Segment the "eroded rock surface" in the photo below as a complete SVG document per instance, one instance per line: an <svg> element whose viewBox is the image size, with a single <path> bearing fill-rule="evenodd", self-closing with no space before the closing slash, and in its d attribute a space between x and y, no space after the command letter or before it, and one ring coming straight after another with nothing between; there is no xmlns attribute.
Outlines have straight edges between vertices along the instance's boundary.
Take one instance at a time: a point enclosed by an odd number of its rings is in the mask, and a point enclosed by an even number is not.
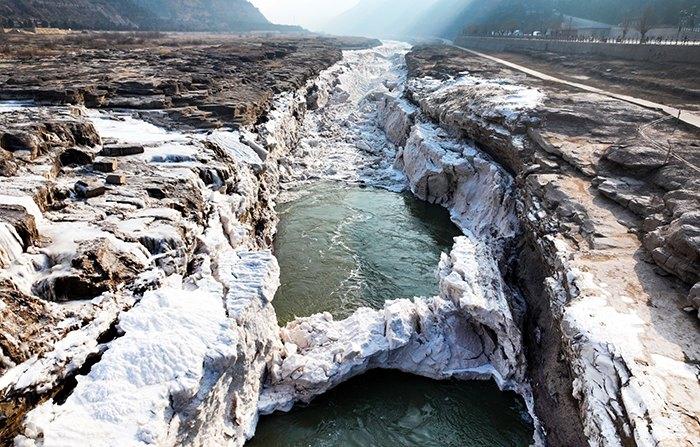
<svg viewBox="0 0 700 447"><path fill-rule="evenodd" d="M197 129L236 125L247 126L263 120L277 94L301 88L321 71L341 59L341 48L375 46L378 42L370 39L350 38L239 37L231 36L181 35L119 39L115 34L56 36L52 39L39 36L10 46L2 58L0 64L10 76L0 78L0 99L18 99L42 102L83 105L93 108L112 108L167 111L151 115L150 119L172 126L190 125ZM20 145L37 144L29 134L16 134L14 141ZM24 52L13 50L24 47Z"/></svg>
<svg viewBox="0 0 700 447"><path fill-rule="evenodd" d="M654 112L621 101L548 84L453 48L437 46L418 48L407 56L409 72L408 97L427 115L455 134L471 139L516 176L519 220L524 233L515 270L528 303L525 336L536 408L552 445L696 445L700 429L697 401L697 321L683 312L689 287L697 282L697 176L690 164L698 165L698 130L677 125ZM663 141L670 140L675 157L664 157Z"/></svg>
<svg viewBox="0 0 700 447"><path fill-rule="evenodd" d="M261 95L252 124L265 112L269 116L255 125L245 125L237 130L223 129L209 135L168 130L145 122L132 113L98 112L81 108L15 103L0 106L0 126L7 135L28 133L25 146L3 143L9 174L1 183L0 208L3 271L0 311L9 316L3 319L0 435L3 443L51 445L79 444L88 439L100 445L151 443L187 445L242 444L255 430L260 382L271 353L279 350L279 329L270 302L279 284L278 264L268 249L277 219L272 208L279 177L278 160L294 146L305 111L314 71L331 65L339 54L335 45L300 43L307 58L296 67L287 59L284 70L297 70L275 94ZM263 62L255 60L252 70L262 69ZM109 181L109 175L120 177L120 182Z"/></svg>

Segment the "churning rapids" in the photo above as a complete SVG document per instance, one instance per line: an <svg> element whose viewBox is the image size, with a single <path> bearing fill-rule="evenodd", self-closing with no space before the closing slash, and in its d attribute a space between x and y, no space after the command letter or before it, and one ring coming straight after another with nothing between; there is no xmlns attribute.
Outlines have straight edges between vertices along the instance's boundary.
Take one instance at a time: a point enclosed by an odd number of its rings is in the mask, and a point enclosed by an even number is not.
<svg viewBox="0 0 700 447"><path fill-rule="evenodd" d="M410 182L394 163L398 149L388 140L378 121L379 93L399 93L404 83L403 55L409 47L399 44L386 44L377 49L346 52L344 60L325 75L338 81L323 106L307 115L303 126L304 134L296 152L291 154L277 212L280 218L274 249L281 268L281 285L273 303L282 326L297 318L328 311L336 319L346 318L361 307L382 308L387 300L437 295L438 291L438 265L441 253L449 253L456 237L462 235L446 208L416 199L409 190ZM394 372L372 372L343 384L305 406L261 418L250 446L332 446L343 445L528 446L532 441L532 423L522 400L514 393L500 391L494 384L454 380L436 381Z"/></svg>

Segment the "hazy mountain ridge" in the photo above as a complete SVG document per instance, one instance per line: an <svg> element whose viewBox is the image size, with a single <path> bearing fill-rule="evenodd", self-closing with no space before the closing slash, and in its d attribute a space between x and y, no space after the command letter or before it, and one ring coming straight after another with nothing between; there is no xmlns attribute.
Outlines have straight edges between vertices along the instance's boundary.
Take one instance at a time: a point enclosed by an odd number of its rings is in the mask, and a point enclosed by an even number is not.
<svg viewBox="0 0 700 447"><path fill-rule="evenodd" d="M359 4L328 22L323 28L327 31L336 34L344 34L389 37L401 37L409 34L413 23L429 11L431 7L438 0L362 0Z"/></svg>
<svg viewBox="0 0 700 447"><path fill-rule="evenodd" d="M282 30L294 30L299 28L275 25L269 22L259 10L246 0L0 0L0 19L5 26L20 26L33 23L46 26L81 29L150 30L218 31Z"/></svg>
<svg viewBox="0 0 700 447"><path fill-rule="evenodd" d="M440 37L453 38L469 27L491 30L511 29L545 29L561 19L560 13L616 25L625 20L633 20L639 17L647 5L652 6L654 24L677 25L681 10L700 9L700 0L598 0L581 1L575 0L363 0L356 7L332 20L324 29L329 32L386 37Z"/></svg>

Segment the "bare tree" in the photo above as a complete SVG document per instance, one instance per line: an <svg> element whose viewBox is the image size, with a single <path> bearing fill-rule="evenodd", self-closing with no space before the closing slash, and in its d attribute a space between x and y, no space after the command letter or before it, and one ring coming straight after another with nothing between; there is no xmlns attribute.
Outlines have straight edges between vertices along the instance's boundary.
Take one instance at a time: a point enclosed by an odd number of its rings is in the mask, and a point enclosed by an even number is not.
<svg viewBox="0 0 700 447"><path fill-rule="evenodd" d="M641 41L643 44L646 40L646 36L648 32L652 29L655 24L654 8L650 5L647 5L644 9L640 17L637 22L637 29L641 35Z"/></svg>
<svg viewBox="0 0 700 447"><path fill-rule="evenodd" d="M632 21L629 15L625 15L623 18L621 25L622 31L622 40L626 39L629 33L629 31L632 25Z"/></svg>
<svg viewBox="0 0 700 447"><path fill-rule="evenodd" d="M694 30L697 17L697 6L681 11L679 20L678 33L679 38L682 31L687 29Z"/></svg>

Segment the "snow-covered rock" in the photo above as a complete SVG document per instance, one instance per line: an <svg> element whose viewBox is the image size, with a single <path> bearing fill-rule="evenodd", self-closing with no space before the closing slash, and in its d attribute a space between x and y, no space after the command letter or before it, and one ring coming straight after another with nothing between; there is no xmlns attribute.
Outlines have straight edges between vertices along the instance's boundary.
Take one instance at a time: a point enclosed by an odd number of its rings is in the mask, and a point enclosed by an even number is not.
<svg viewBox="0 0 700 447"><path fill-rule="evenodd" d="M55 306L59 327L66 326L67 335L55 334L59 339L48 352L16 365L0 379L5 399L19 399L17 419L27 412L17 445L215 445L241 445L254 433L258 412L258 396L269 357L280 349L279 327L271 302L279 285L279 266L268 249L276 222L272 201L277 191L279 158L293 149L306 108L305 96L312 84L276 99L269 121L257 128L215 132L208 136L169 132L129 116L112 116L109 112L89 113L99 131L118 144L146 144L145 153L132 156L128 163L121 161L121 169L132 169L127 184L90 201L70 203L60 215L43 212L22 190L4 201L33 212L41 236L48 236L41 255L51 259L52 271L42 271L33 254L23 252L16 234L8 228L3 259L17 269L27 264L31 269L30 285L43 276L75 268L74 256L82 242L104 237L114 249L136 254L144 272L88 304L80 304L80 312L66 312ZM24 395L50 398L33 409L22 400ZM50 396L61 386L62 399L54 402ZM73 387L65 379L78 372L77 384ZM73 231L67 231L63 221L70 219Z"/></svg>
<svg viewBox="0 0 700 447"><path fill-rule="evenodd" d="M503 389L514 389L528 399L530 395L525 380L525 364L521 348L520 332L509 307L510 291L502 280L495 262L487 249L467 237L458 237L450 255L444 255L440 263L440 296L388 301L382 310L362 308L345 320L336 321L327 313L296 320L282 329L283 348L270 366L270 374L260 401L260 411L265 414L278 410L289 410L296 401L306 402L350 378L374 368L395 369L437 379L458 378L462 379L493 378Z"/></svg>

